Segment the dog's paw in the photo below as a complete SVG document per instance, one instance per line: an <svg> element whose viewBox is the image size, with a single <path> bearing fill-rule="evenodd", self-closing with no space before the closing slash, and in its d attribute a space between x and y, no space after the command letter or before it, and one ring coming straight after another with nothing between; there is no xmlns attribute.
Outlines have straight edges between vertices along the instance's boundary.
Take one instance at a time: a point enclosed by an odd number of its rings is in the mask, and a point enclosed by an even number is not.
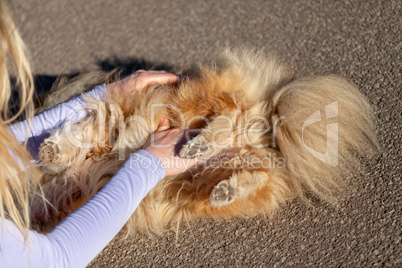
<svg viewBox="0 0 402 268"><path fill-rule="evenodd" d="M93 147L90 152L87 153L86 158L86 159L93 158L93 159L98 161L103 158L110 152L111 152L112 148L111 146L107 145L103 147L101 147L98 145L97 145Z"/></svg>
<svg viewBox="0 0 402 268"><path fill-rule="evenodd" d="M57 163L60 158L60 151L58 145L51 141L45 141L41 146L39 153L39 157L42 162L49 163Z"/></svg>
<svg viewBox="0 0 402 268"><path fill-rule="evenodd" d="M228 180L223 180L215 186L210 195L210 202L212 207L218 207L225 206L229 205L234 202L235 198L235 191Z"/></svg>
<svg viewBox="0 0 402 268"><path fill-rule="evenodd" d="M201 135L198 135L192 139L187 142L180 151L179 155L183 158L197 158L202 156L209 152L211 147L207 140Z"/></svg>

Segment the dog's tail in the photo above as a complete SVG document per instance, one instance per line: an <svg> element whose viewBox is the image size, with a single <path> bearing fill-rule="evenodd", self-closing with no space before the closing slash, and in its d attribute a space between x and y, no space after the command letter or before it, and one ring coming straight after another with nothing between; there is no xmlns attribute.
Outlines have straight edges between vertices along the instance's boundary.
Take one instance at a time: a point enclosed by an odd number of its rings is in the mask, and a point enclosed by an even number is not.
<svg viewBox="0 0 402 268"><path fill-rule="evenodd" d="M359 92L355 86L345 80L334 75L321 75L323 76L308 77L294 80L276 92L270 104L272 111L274 139L274 144L282 153L286 160L286 164L291 175L291 179L298 194L303 197L305 192L310 192L329 202L335 201L334 193L343 185L342 178L349 174L360 156L371 149L378 150L378 145L375 133L375 125L372 117L372 113L366 98Z"/></svg>

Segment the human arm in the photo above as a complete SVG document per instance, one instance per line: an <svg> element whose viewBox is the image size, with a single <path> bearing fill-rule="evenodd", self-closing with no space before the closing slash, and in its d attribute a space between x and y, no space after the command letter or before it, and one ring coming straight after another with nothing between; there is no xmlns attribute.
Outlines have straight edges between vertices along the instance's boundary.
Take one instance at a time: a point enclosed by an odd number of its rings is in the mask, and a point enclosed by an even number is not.
<svg viewBox="0 0 402 268"><path fill-rule="evenodd" d="M16 139L22 144L27 137L27 149L31 154L36 160L39 147L48 136L50 131L63 126L68 121L79 121L89 113L85 108L85 102L83 96L78 96L66 102L58 105L36 116L32 119L22 121L18 123L11 125L10 128ZM157 84L176 83L180 80L179 76L161 71L149 71L139 70L123 79L107 85L101 85L84 94L87 96L102 100L110 93L119 94L120 92L129 91L140 93L153 84Z"/></svg>
<svg viewBox="0 0 402 268"><path fill-rule="evenodd" d="M78 121L86 116L88 112L85 108L85 102L82 96L78 96L66 102L58 105L42 113L37 115L31 119L28 119L14 124L9 127L14 135L15 139L22 144L27 137L27 149L31 154L35 158L40 145L49 134L50 130L61 127L68 121ZM107 94L105 85L100 85L85 94L88 96L100 99L105 98Z"/></svg>
<svg viewBox="0 0 402 268"><path fill-rule="evenodd" d="M162 131L170 127L168 121L163 119L158 130L145 148L132 155L115 175L95 196L73 213L66 218L48 234L44 235L33 231L29 231L29 240L31 247L30 251L16 226L11 221L3 220L5 228L0 235L0 267L26 267L30 265L34 267L85 267L101 251L120 230L135 210L138 205L150 190L166 175L175 175L194 165L196 160L192 159L182 159L175 155L175 147L183 132L177 129ZM169 159L164 164L160 161L164 159Z"/></svg>
<svg viewBox="0 0 402 268"><path fill-rule="evenodd" d="M0 238L0 267L30 267L54 267L85 267L111 240L121 229L144 197L165 175L165 169L161 162L149 152L142 150L132 155L115 175L97 194L81 207L65 219L48 234L40 234L34 231L29 231L29 240L31 247L30 251L18 229L12 222L4 220L4 228Z"/></svg>

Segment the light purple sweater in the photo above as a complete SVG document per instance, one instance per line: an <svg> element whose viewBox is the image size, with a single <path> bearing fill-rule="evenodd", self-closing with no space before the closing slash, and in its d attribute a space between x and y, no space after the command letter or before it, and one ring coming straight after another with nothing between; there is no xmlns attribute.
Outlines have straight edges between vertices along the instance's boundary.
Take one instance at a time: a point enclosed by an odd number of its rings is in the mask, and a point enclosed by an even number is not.
<svg viewBox="0 0 402 268"><path fill-rule="evenodd" d="M147 151L141 150L130 156L122 167L113 177L94 197L73 213L66 218L48 234L40 234L34 231L29 231L30 250L14 223L4 218L0 222L4 227L0 233L0 267L84 267L90 263L121 229L145 196L165 175L165 170L160 160ZM29 137L39 137L45 132L64 123L66 117L77 121L86 115L82 110L84 103L81 97L77 97L66 103L58 106L34 118L34 127L30 132ZM10 127L19 141L24 141L26 123L20 123ZM88 94L105 95L104 86L95 88ZM41 143L40 138L33 138L34 143Z"/></svg>

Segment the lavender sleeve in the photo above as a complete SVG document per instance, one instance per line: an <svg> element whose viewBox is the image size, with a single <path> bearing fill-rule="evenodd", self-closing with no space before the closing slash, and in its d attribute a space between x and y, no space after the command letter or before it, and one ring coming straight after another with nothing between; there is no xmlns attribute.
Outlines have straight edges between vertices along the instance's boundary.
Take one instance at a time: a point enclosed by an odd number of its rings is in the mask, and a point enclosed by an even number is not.
<svg viewBox="0 0 402 268"><path fill-rule="evenodd" d="M27 149L31 154L34 159L36 160L39 146L48 135L50 130L63 126L65 122L73 120L74 121L78 121L86 116L88 112L85 108L85 102L81 96L73 98L67 102L60 104L36 116L31 120L25 120L17 123L10 126L10 128L15 137L21 144L28 136ZM107 95L105 85L101 85L84 94L102 99Z"/></svg>
<svg viewBox="0 0 402 268"><path fill-rule="evenodd" d="M66 218L48 234L40 234L34 231L29 231L29 240L31 247L30 252L19 230L12 222L2 219L4 227L0 235L0 267L84 267L90 263L121 229L145 196L165 175L165 170L160 160L147 151L141 150L132 155L115 175L94 197L73 213Z"/></svg>

